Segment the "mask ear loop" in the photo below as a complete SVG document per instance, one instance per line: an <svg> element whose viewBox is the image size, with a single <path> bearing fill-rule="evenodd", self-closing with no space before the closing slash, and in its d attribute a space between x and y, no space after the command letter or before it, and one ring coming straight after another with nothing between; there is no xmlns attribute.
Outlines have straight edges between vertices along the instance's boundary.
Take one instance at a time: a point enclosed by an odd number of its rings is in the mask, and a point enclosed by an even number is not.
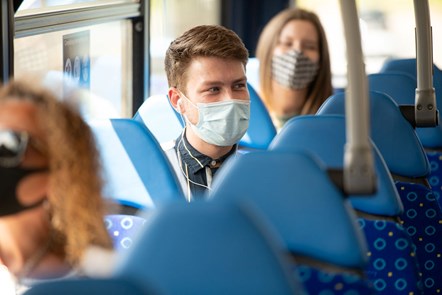
<svg viewBox="0 0 442 295"><path fill-rule="evenodd" d="M191 180L188 175L187 164L186 167L186 173L182 167L182 163L181 158L179 154L179 150L177 149L177 155L180 169L183 175L186 179L188 184L188 192L189 196L187 201L189 202L191 201L190 192L190 185L189 183L202 187L206 189L211 190L212 189L208 186L204 185ZM181 118L185 124L180 137L180 140L177 146L178 148L181 144L192 158L199 164L201 168L205 168L204 167L200 161L195 157L192 154L183 140L187 126L187 121L185 117L181 112L180 106L179 108L178 106Z"/></svg>

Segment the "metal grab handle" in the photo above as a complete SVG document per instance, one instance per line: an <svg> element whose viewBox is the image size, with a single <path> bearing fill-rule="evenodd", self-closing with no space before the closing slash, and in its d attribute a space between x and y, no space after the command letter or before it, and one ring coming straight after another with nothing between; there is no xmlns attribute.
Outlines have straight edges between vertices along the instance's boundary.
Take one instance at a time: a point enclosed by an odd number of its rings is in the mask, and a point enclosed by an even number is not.
<svg viewBox="0 0 442 295"><path fill-rule="evenodd" d="M347 194L373 194L377 188L377 183L374 166L374 160L371 143L369 137L369 121L370 115L368 93L368 84L363 59L359 21L355 0L341 0L340 3L344 29L347 51L347 71L348 83L346 91L345 111L346 115L346 140L344 162L344 189Z"/></svg>
<svg viewBox="0 0 442 295"><path fill-rule="evenodd" d="M417 127L433 127L438 125L438 116L435 92L433 85L433 77L432 32L430 21L430 17L428 0L414 0L415 19L416 25L415 34L416 41L417 85L415 97L415 119Z"/></svg>

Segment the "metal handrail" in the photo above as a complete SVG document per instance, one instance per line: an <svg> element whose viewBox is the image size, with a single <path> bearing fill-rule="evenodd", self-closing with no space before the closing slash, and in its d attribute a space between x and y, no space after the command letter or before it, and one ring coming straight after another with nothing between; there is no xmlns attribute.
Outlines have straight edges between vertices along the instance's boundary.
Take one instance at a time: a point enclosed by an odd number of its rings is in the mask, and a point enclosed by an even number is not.
<svg viewBox="0 0 442 295"><path fill-rule="evenodd" d="M433 127L438 125L438 115L435 92L433 85L433 65L432 32L429 9L428 0L414 0L415 19L416 25L415 33L416 41L417 85L415 97L415 121L417 127Z"/></svg>
<svg viewBox="0 0 442 295"><path fill-rule="evenodd" d="M346 91L345 111L346 115L346 140L344 160L344 189L347 194L355 195L358 194L373 194L376 190L377 186L372 148L369 138L370 130L369 120L370 116L367 75L366 75L362 49L359 21L355 0L341 0L340 3L347 50L347 73L348 83Z"/></svg>

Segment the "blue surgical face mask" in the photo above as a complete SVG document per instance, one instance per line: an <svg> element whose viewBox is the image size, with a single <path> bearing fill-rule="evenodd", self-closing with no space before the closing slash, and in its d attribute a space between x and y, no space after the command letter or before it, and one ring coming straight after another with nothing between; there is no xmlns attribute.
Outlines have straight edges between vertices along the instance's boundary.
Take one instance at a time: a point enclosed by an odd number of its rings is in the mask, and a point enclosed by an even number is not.
<svg viewBox="0 0 442 295"><path fill-rule="evenodd" d="M211 103L199 103L195 104L183 94L181 93L182 97L189 101L191 105L197 108L199 113L199 119L196 125L192 124L187 118L186 120L191 128L195 133L199 137L206 142L218 146L230 146L235 144L243 137L247 130L249 124L250 112L250 101L234 99Z"/></svg>

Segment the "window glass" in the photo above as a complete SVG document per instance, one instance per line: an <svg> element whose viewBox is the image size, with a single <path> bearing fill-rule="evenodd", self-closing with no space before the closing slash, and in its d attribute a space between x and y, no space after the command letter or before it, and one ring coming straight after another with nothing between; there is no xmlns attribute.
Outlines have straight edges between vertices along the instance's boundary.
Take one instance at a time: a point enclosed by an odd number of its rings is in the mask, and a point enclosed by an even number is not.
<svg viewBox="0 0 442 295"><path fill-rule="evenodd" d="M151 78L150 95L166 94L168 89L166 76L164 70L164 61L165 53L171 41L190 28L197 25L208 24L220 24L220 0L151 0L151 8L150 37L151 43L150 47L151 59Z"/></svg>
<svg viewBox="0 0 442 295"><path fill-rule="evenodd" d="M33 13L36 11L29 11L32 10L48 10L55 9L59 10L65 6L69 6L70 8L74 6L96 6L106 4L111 4L128 3L139 2L139 0L24 0L17 11L18 15L29 13Z"/></svg>
<svg viewBox="0 0 442 295"><path fill-rule="evenodd" d="M357 2L360 22L362 45L367 74L379 71L385 60L390 57L401 58L416 58L415 45L415 22L413 1L393 0L361 0ZM344 87L346 83L346 55L344 35L340 10L340 2L336 0L332 1L326 0L296 0L297 5L316 12L319 16L326 32L330 50L332 70L334 79L333 83L335 87ZM438 50L442 45L442 4L439 0L429 0L431 22L433 29L433 62L440 67L442 66L442 51Z"/></svg>
<svg viewBox="0 0 442 295"><path fill-rule="evenodd" d="M108 117L127 117L131 116L132 67L131 62L132 43L131 38L131 21L125 20L74 29L18 38L14 40L14 68L15 76L34 74L44 78L48 85L52 87L59 96L69 94L70 90L80 87L84 95L79 103L82 112L87 118Z"/></svg>

